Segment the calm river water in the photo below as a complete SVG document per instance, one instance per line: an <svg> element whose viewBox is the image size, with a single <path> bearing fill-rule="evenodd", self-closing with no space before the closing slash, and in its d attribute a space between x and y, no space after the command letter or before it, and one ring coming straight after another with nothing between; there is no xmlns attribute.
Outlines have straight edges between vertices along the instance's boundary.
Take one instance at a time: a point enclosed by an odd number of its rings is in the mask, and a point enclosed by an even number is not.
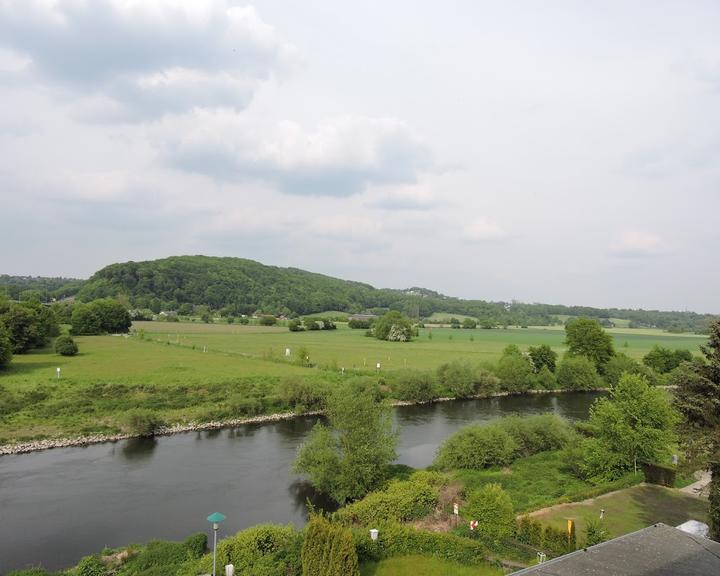
<svg viewBox="0 0 720 576"><path fill-rule="evenodd" d="M205 517L217 510L228 516L220 531L227 535L251 525L266 522L303 524L306 519L305 498L324 504L307 485L288 470L299 446L318 418L307 417L275 423L242 426L223 430L179 434L148 440L134 440L0 457L0 573L33 565L56 570L74 564L81 556L99 551L105 546L114 547L155 538L182 539L192 533L209 529ZM421 468L431 464L439 443L466 423L491 420L502 415L553 412L573 419L586 417L591 403L599 394L577 393L457 401L395 408L395 419L400 432L399 463Z"/></svg>

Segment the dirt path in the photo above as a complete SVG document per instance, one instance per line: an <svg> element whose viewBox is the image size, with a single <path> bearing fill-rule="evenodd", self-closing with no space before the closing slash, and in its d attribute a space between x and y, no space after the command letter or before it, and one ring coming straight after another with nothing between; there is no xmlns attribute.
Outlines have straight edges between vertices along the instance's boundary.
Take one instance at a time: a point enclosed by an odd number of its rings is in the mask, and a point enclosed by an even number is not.
<svg viewBox="0 0 720 576"><path fill-rule="evenodd" d="M707 498L708 496L709 485L711 480L711 475L709 471L702 471L699 475L699 477L697 481L683 488L679 489L679 491L687 494L701 498Z"/></svg>

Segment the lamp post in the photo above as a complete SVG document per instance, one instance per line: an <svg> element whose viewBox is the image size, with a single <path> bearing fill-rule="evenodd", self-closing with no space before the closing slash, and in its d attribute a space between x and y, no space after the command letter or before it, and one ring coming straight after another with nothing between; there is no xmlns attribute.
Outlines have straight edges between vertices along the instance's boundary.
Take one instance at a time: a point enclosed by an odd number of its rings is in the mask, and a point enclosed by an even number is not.
<svg viewBox="0 0 720 576"><path fill-rule="evenodd" d="M213 569L212 576L216 576L216 557L217 537L217 533L219 528L219 524L227 518L224 515L218 512L216 512L207 517L207 520L212 523L213 533Z"/></svg>

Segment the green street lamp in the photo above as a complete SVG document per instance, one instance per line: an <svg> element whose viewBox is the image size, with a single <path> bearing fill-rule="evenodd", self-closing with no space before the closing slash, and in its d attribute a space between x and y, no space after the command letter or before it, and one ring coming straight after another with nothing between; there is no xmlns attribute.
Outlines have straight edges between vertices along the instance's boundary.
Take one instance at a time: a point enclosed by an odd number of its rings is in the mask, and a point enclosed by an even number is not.
<svg viewBox="0 0 720 576"><path fill-rule="evenodd" d="M216 512L207 517L207 519L212 525L214 537L213 540L213 569L212 576L216 576L216 557L217 537L217 533L219 528L219 524L227 518L224 515L218 512Z"/></svg>

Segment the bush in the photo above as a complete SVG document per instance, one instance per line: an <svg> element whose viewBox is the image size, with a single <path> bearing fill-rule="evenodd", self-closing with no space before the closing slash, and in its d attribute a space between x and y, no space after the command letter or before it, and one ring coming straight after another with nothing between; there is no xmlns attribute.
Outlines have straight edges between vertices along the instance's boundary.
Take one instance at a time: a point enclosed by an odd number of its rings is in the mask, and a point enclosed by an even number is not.
<svg viewBox="0 0 720 576"><path fill-rule="evenodd" d="M186 539L183 544L190 558L200 558L206 552L207 546L207 535L204 533L196 533Z"/></svg>
<svg viewBox="0 0 720 576"><path fill-rule="evenodd" d="M398 400L424 402L430 401L438 397L436 390L435 383L432 373L417 371L403 371L396 375L394 381L391 386L394 395Z"/></svg>
<svg viewBox="0 0 720 576"><path fill-rule="evenodd" d="M255 576L275 576L279 574L286 576L299 576L301 572L301 558L302 534L294 529L292 525L284 526L265 524L251 527L234 535L223 539L217 545L217 566L233 564L237 574L251 574ZM207 554L197 565L197 573L210 573L212 568L212 554Z"/></svg>
<svg viewBox="0 0 720 576"><path fill-rule="evenodd" d="M541 452L561 449L568 445L575 435L569 423L561 417L550 414L527 417L511 416L500 419L498 424L511 436L518 446L514 457L529 456Z"/></svg>
<svg viewBox="0 0 720 576"><path fill-rule="evenodd" d="M106 576L106 570L104 565L97 556L86 556L80 560L77 566L77 576Z"/></svg>
<svg viewBox="0 0 720 576"><path fill-rule="evenodd" d="M129 429L130 433L140 436L153 436L157 431L161 427L162 423L156 414L151 411L143 409L137 409L129 412L125 418L126 424Z"/></svg>
<svg viewBox="0 0 720 576"><path fill-rule="evenodd" d="M594 363L589 359L583 356L572 357L566 356L561 363L557 371L557 380L559 388L567 390L589 390L601 387L602 382L598 374Z"/></svg>
<svg viewBox="0 0 720 576"><path fill-rule="evenodd" d="M375 337L381 340L396 341L406 342L412 340L413 331L411 322L399 312L395 311L390 311L375 321L373 327L373 332Z"/></svg>
<svg viewBox="0 0 720 576"><path fill-rule="evenodd" d="M337 519L345 523L368 526L395 521L401 522L413 520L427 515L432 512L438 501L437 489L433 488L426 477L413 475L409 481L394 481L384 490L373 492L361 500L341 508L336 514Z"/></svg>
<svg viewBox="0 0 720 576"><path fill-rule="evenodd" d="M516 529L516 538L521 542L544 551L554 556L565 554L576 549L576 537L574 527L570 534L565 530L542 524L537 520L528 516L524 516L517 520Z"/></svg>
<svg viewBox="0 0 720 576"><path fill-rule="evenodd" d="M480 537L495 541L499 541L511 535L514 529L515 519L512 502L509 496L499 484L490 483L471 493L463 510L463 516L468 520L476 520L478 524L474 532Z"/></svg>
<svg viewBox="0 0 720 576"><path fill-rule="evenodd" d="M324 384L306 382L302 378L295 377L286 379L280 382L278 393L281 400L290 407L298 411L313 411L325 409L327 400L328 391Z"/></svg>
<svg viewBox="0 0 720 576"><path fill-rule="evenodd" d="M439 383L451 392L453 396L460 398L475 395L475 381L473 368L467 361L456 360L449 363L445 363L438 368L437 373Z"/></svg>
<svg viewBox="0 0 720 576"><path fill-rule="evenodd" d="M609 534L602 521L596 518L586 519L586 529L585 546L590 547L608 540L610 538Z"/></svg>
<svg viewBox="0 0 720 576"><path fill-rule="evenodd" d="M366 330L370 328L372 324L372 319L366 319L368 320L361 319L357 319L353 318L348 321L348 327L352 329L366 329Z"/></svg>
<svg viewBox="0 0 720 576"><path fill-rule="evenodd" d="M378 526L379 532L377 541L373 543L366 528L353 530L353 537L360 562L368 560L378 560L395 556L418 554L427 556L431 556L469 565L485 564L488 550L482 543L466 538L451 534L420 531L404 525L393 523L382 526Z"/></svg>
<svg viewBox="0 0 720 576"><path fill-rule="evenodd" d="M603 376L605 380L610 387L616 386L624 373L635 374L644 376L655 385L656 376L648 367L639 363L622 353L618 353L606 363Z"/></svg>
<svg viewBox="0 0 720 576"><path fill-rule="evenodd" d="M78 352L78 346L72 337L68 335L62 335L57 337L55 341L55 352L63 356L75 356Z"/></svg>
<svg viewBox="0 0 720 576"><path fill-rule="evenodd" d="M259 320L259 324L263 326L272 326L276 324L277 320L275 316L269 315L262 315Z"/></svg>
<svg viewBox="0 0 720 576"><path fill-rule="evenodd" d="M496 466L504 466L521 456L528 456L542 451L561 449L568 445L575 435L571 427L563 418L549 414L530 417L505 417L486 425L474 424L464 427L446 440L439 449L435 464L444 469L462 468L471 469L480 469Z"/></svg>
<svg viewBox="0 0 720 576"><path fill-rule="evenodd" d="M301 555L303 576L360 576L358 557L353 540L352 532L346 528L330 522L321 516L313 516L306 529Z"/></svg>
<svg viewBox="0 0 720 576"><path fill-rule="evenodd" d="M481 469L498 465L503 466L508 464L512 461L518 445L505 430L494 424L487 425L473 424L463 428L448 438L441 446L434 464L443 469Z"/></svg>
<svg viewBox="0 0 720 576"><path fill-rule="evenodd" d="M288 327L289 331L294 332L302 331L305 329L304 328L299 320L290 320L288 323Z"/></svg>
<svg viewBox="0 0 720 576"><path fill-rule="evenodd" d="M12 359L13 353L13 348L9 333L2 323L0 321L0 368L10 363Z"/></svg>

